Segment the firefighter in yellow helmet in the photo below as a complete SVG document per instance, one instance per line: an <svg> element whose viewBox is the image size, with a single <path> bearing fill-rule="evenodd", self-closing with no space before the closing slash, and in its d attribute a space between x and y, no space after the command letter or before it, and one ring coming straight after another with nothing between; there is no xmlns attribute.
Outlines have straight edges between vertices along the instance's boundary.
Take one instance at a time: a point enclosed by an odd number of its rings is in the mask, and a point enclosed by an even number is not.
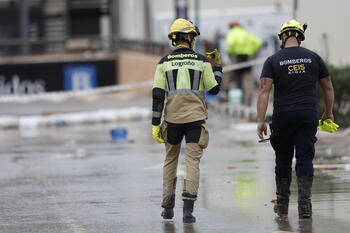
<svg viewBox="0 0 350 233"><path fill-rule="evenodd" d="M303 27L300 23L293 19L293 20L288 21L283 24L282 25L279 33L278 34L279 38L281 41L281 48L283 49L288 38L292 36L298 38L298 45L300 45L301 41L305 40L305 31L307 28L307 24L304 24ZM282 37L283 35L283 39Z"/></svg>
<svg viewBox="0 0 350 233"><path fill-rule="evenodd" d="M260 39L242 27L239 21L235 20L229 23L230 30L226 36L227 50L228 55L232 58L238 63L247 61L253 57L259 51L262 46L262 43ZM236 81L237 87L242 90L243 96L243 100L244 104L250 105L253 97L253 93L254 83L253 78L251 74L251 67L248 67L240 69L234 71L234 80Z"/></svg>
<svg viewBox="0 0 350 233"><path fill-rule="evenodd" d="M263 136L267 134L267 127L264 121L265 116L272 84L274 85L274 107L271 126L270 142L275 152L276 163L275 170L275 174L277 201L273 209L280 217L288 215L288 210L290 191L290 185L292 178L292 160L295 155L296 161L296 172L298 188L298 210L300 218L310 218L312 214L311 197L311 190L314 172L312 163L315 153L314 143L318 140L315 136L318 124L317 107L317 94L316 83L318 82L323 90L325 97L325 111L322 117L321 121L333 121L333 116L332 111L334 99L334 94L329 72L325 63L319 55L307 49L299 46L305 38L305 34L306 24L302 25L295 20L290 20L283 24L278 35L281 41L281 50L277 52L266 60L262 71L257 105L258 117L258 124L257 133L261 140L265 140Z"/></svg>
<svg viewBox="0 0 350 233"><path fill-rule="evenodd" d="M204 92L206 90L210 93L215 95L219 92L222 75L222 70L220 58L220 54L216 50L207 54L207 57L197 53L192 50L195 38L200 35L198 28L194 26L191 22L185 19L180 18L175 20L171 26L168 36L175 48L173 52L163 57L157 65L152 92L153 99L152 108L152 134L155 141L159 143L165 143L166 155L163 168L163 191L162 206L164 209L161 216L165 219L172 219L174 214L173 210L175 203L175 193L177 177L177 167L181 144L184 136L186 141L185 156L185 164L186 168L184 177L182 198L184 202L183 211L183 222L195 222L195 218L192 214L194 201L197 199L197 195L199 184L199 164L203 151L208 145L209 136L205 121L207 118L207 109ZM208 58L213 59L214 67L210 64ZM161 124L165 99L164 118Z"/></svg>

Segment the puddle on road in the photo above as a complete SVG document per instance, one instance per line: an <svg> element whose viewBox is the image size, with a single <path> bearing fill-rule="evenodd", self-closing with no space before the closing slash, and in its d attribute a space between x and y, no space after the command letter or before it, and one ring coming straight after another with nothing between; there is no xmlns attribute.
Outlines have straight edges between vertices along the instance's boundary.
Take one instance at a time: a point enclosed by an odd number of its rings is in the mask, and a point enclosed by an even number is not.
<svg viewBox="0 0 350 233"><path fill-rule="evenodd" d="M228 141L227 144L228 147L236 147L238 145L243 147L250 148L254 147L254 143L250 140L230 140L232 141Z"/></svg>

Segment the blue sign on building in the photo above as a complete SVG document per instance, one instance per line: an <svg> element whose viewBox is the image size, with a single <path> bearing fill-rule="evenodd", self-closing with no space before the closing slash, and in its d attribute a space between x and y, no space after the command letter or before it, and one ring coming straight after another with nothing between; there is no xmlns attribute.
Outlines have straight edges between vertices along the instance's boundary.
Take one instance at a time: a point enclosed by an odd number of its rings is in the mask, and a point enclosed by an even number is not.
<svg viewBox="0 0 350 233"><path fill-rule="evenodd" d="M68 65L64 67L64 88L66 91L69 90L84 90L93 88L97 86L97 76L96 67L93 65Z"/></svg>

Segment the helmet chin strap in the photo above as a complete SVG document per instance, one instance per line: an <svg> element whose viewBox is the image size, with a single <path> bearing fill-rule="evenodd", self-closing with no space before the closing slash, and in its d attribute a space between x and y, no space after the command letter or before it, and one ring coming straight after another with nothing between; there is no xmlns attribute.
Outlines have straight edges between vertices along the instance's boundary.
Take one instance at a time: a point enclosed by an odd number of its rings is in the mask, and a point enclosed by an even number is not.
<svg viewBox="0 0 350 233"><path fill-rule="evenodd" d="M288 39L288 37L284 39L282 37L281 42L280 48L283 49L285 48L285 44L287 39Z"/></svg>
<svg viewBox="0 0 350 233"><path fill-rule="evenodd" d="M280 46L281 49L284 49L285 47L285 43L282 42Z"/></svg>
<svg viewBox="0 0 350 233"><path fill-rule="evenodd" d="M187 44L188 42L189 48L193 49L192 48L192 43L194 40L194 38L191 39L193 40L186 40Z"/></svg>

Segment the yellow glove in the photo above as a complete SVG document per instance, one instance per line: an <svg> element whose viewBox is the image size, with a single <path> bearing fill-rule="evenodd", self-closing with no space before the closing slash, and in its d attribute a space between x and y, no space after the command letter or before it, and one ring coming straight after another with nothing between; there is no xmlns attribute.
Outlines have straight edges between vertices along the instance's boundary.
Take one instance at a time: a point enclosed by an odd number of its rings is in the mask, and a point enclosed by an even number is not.
<svg viewBox="0 0 350 233"><path fill-rule="evenodd" d="M158 143L164 143L164 141L161 137L160 132L160 127L159 125L157 126L152 125L152 135L154 140Z"/></svg>
<svg viewBox="0 0 350 233"><path fill-rule="evenodd" d="M338 130L339 126L330 119L327 119L323 121L323 125L321 120L319 120L318 128L319 130L327 132L332 133L336 132Z"/></svg>
<svg viewBox="0 0 350 233"><path fill-rule="evenodd" d="M207 52L206 54L208 59L213 59L214 66L215 65L221 65L221 61L220 54L216 48L215 50L211 52Z"/></svg>

